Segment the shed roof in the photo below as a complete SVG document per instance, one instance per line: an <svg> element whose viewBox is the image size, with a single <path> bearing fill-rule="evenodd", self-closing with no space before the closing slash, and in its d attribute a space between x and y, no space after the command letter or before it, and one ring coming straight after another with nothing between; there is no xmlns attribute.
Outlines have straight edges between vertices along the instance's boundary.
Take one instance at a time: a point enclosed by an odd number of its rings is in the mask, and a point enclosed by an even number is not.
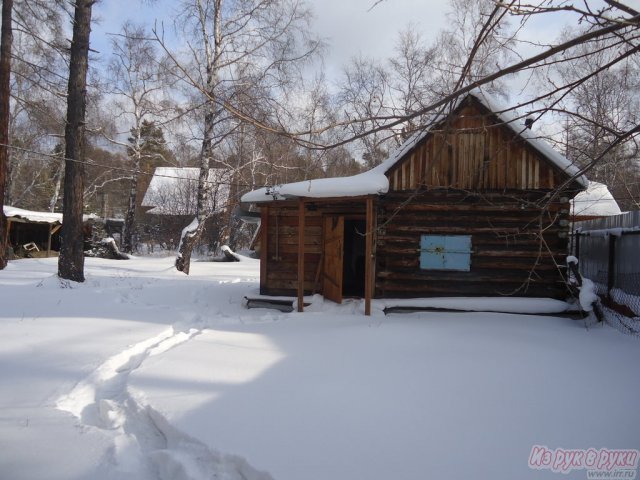
<svg viewBox="0 0 640 480"><path fill-rule="evenodd" d="M575 177L577 182L585 188L589 183L585 176L580 174L579 168L558 152L545 140L527 128L518 116L508 109L503 107L476 88L470 93L460 97L433 119L429 127L417 132L409 138L384 161L379 165L368 171L354 176L308 180L271 187L264 187L247 193L242 197L241 202L263 202L300 197L323 198L341 196L377 195L386 193L390 187L386 173L429 134L433 128L447 118L467 97L473 97L496 116L499 122L503 123L532 147L570 177Z"/></svg>
<svg viewBox="0 0 640 480"><path fill-rule="evenodd" d="M6 217L36 223L56 224L57 223L62 224L63 217L62 213L35 211L27 210L15 207L4 205L3 210ZM88 215L83 215L83 220L84 222L98 218L95 214L90 214Z"/></svg>
<svg viewBox="0 0 640 480"><path fill-rule="evenodd" d="M577 217L598 217L618 215L622 213L616 201L608 189L606 185L596 182L589 182L587 189L577 194L571 201L571 215Z"/></svg>

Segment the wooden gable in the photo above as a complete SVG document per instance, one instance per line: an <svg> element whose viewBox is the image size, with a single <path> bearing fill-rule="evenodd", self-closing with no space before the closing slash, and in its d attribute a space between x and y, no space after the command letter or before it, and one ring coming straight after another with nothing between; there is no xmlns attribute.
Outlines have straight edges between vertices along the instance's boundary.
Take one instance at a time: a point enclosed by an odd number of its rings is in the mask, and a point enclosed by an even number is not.
<svg viewBox="0 0 640 480"><path fill-rule="evenodd" d="M473 97L469 97L449 117L434 128L387 173L390 183L390 191L414 190L420 188L451 188L463 190L550 190L557 187L569 177L528 143Z"/></svg>

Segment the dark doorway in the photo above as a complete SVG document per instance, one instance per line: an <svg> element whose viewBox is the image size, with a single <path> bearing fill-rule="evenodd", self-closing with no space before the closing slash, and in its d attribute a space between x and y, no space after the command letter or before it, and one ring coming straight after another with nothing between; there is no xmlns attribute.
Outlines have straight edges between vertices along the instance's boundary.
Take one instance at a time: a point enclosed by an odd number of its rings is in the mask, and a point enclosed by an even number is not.
<svg viewBox="0 0 640 480"><path fill-rule="evenodd" d="M364 297L365 262L366 242L365 243L366 222L363 220L345 218L344 225L344 244L343 277L343 296Z"/></svg>

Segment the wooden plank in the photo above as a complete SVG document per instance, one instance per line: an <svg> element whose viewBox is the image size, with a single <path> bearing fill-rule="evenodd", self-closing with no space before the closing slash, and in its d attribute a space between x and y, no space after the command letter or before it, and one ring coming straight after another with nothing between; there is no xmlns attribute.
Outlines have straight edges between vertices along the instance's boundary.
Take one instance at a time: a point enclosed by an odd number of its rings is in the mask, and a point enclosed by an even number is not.
<svg viewBox="0 0 640 480"><path fill-rule="evenodd" d="M344 216L327 216L324 221L323 274L323 293L324 297L337 303L342 303L343 270L344 236Z"/></svg>
<svg viewBox="0 0 640 480"><path fill-rule="evenodd" d="M544 188L552 188L563 174L542 155L503 124L498 122L496 116L486 111L485 107L473 101L459 109L456 117L448 119L434 128L424 141L407 154L393 169L390 174L391 191L412 190L424 183L430 186L440 186L464 189L503 189L507 188L521 190Z"/></svg>
<svg viewBox="0 0 640 480"><path fill-rule="evenodd" d="M48 228L48 234L47 245L46 256L49 257L50 257L51 253L52 239L53 232L52 229L52 224L50 224Z"/></svg>
<svg viewBox="0 0 640 480"><path fill-rule="evenodd" d="M409 160L407 163L408 175L409 178L407 188L410 189L415 189L415 170L414 172L415 164L416 154L415 152L410 155Z"/></svg>
<svg viewBox="0 0 640 480"><path fill-rule="evenodd" d="M367 211L366 216L365 261L365 315L371 315L371 301L373 293L374 274L373 271L374 267L373 248L373 240L375 228L374 221L374 211L373 198L368 198L366 202Z"/></svg>
<svg viewBox="0 0 640 480"><path fill-rule="evenodd" d="M269 205L261 208L261 227L260 265L260 291L262 294L267 287L267 276L269 261L269 220L270 212Z"/></svg>
<svg viewBox="0 0 640 480"><path fill-rule="evenodd" d="M421 188L426 184L425 177L425 162L426 142L420 145L418 152L416 160L417 160L417 171L416 169L417 187Z"/></svg>
<svg viewBox="0 0 640 480"><path fill-rule="evenodd" d="M297 274L298 280L297 290L298 304L298 312L303 312L304 308L304 253L305 249L304 244L305 214L305 209L304 200L300 199L298 203L298 237L299 241L298 246L298 270Z"/></svg>

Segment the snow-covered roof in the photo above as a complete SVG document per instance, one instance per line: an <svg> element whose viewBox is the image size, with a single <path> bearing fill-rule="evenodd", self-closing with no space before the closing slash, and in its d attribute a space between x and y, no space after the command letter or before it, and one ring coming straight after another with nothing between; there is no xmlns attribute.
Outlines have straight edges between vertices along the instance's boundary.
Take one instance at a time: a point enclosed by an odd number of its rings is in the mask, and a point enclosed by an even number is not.
<svg viewBox="0 0 640 480"><path fill-rule="evenodd" d="M382 173L378 172L374 169L357 175L345 177L315 179L269 187L265 187L249 192L242 196L241 201L250 203L301 197L324 198L339 196L352 197L366 195L387 193L389 185L388 178Z"/></svg>
<svg viewBox="0 0 640 480"><path fill-rule="evenodd" d="M46 223L51 224L62 223L63 215L62 213L58 213L26 210L6 205L4 205L3 210L6 217L11 218L16 218L25 220L36 223ZM83 215L83 221L93 220L99 217L91 213L90 215Z"/></svg>
<svg viewBox="0 0 640 480"><path fill-rule="evenodd" d="M192 215L196 213L198 177L201 169L194 167L157 167L142 201L142 207L153 207L148 213L164 215ZM227 206L229 194L229 175L226 170L217 168L209 169L208 181L211 187L211 193L208 208L212 211L219 210Z"/></svg>
<svg viewBox="0 0 640 480"><path fill-rule="evenodd" d="M571 215L578 217L582 217L609 216L618 215L622 213L616 201L608 189L606 185L596 182L589 182L587 189L577 194L571 201Z"/></svg>
<svg viewBox="0 0 640 480"><path fill-rule="evenodd" d="M354 176L308 180L304 181L262 188L246 193L240 200L249 203L300 197L322 198L340 196L354 196L382 194L388 192L389 184L386 173L412 149L430 133L431 127L415 133L409 138L384 161L379 165L368 171ZM588 186L588 181L584 175L579 175L579 168L558 152L548 143L529 129L525 127L521 119L511 111L498 105L496 101L488 98L484 93L476 89L467 95L462 96L432 121L431 126L437 125L443 120L466 99L470 96L476 99L489 110L496 114L497 118L556 166L570 176L576 176L576 181L584 187Z"/></svg>
<svg viewBox="0 0 640 480"><path fill-rule="evenodd" d="M31 222L55 224L56 223L62 223L62 214L60 213L45 212L31 211L5 205L3 209L5 216L9 218L18 218L30 221Z"/></svg>

